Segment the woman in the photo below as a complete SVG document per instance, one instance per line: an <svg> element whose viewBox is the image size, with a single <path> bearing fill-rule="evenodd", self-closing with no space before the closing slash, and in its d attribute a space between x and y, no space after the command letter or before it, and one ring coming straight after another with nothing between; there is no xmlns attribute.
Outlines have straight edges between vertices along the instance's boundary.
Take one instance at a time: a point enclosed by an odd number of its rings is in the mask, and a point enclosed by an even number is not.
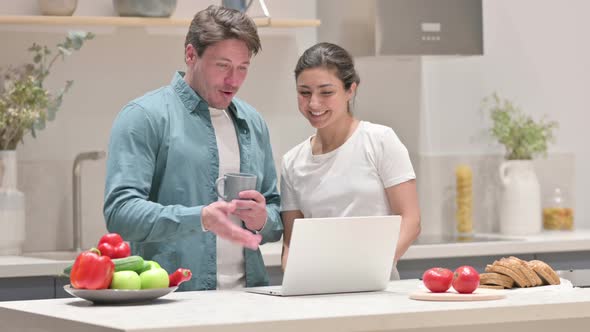
<svg viewBox="0 0 590 332"><path fill-rule="evenodd" d="M290 150L283 158L281 181L281 213L284 226L283 269L286 265L293 223L295 218L386 215L402 215L402 222L394 262L395 264L420 233L420 219L414 171L407 150L391 128L356 119L349 108L355 95L360 79L354 67L353 59L347 51L336 45L328 43L319 43L306 50L297 63L295 73L299 110L316 130L316 134ZM395 267L391 278L400 279Z"/></svg>

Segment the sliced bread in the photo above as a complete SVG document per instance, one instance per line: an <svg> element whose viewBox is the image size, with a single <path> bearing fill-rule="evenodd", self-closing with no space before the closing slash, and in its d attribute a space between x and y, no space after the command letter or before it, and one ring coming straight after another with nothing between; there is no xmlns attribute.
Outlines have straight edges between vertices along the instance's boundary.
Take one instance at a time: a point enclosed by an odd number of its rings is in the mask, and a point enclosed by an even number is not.
<svg viewBox="0 0 590 332"><path fill-rule="evenodd" d="M527 263L530 268L542 279L544 284L549 285L560 285L560 279L556 272L547 264L545 262L538 260L532 260Z"/></svg>
<svg viewBox="0 0 590 332"><path fill-rule="evenodd" d="M480 274L480 285L493 285L500 286L503 288L512 288L514 284L514 279L506 275L498 273L492 272L488 272Z"/></svg>

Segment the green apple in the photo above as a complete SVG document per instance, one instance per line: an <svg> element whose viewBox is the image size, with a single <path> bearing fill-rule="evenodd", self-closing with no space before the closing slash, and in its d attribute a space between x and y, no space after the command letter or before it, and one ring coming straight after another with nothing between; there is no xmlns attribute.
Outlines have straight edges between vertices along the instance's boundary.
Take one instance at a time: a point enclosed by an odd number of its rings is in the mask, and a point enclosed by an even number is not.
<svg viewBox="0 0 590 332"><path fill-rule="evenodd" d="M138 272L140 275L141 273L151 269L157 268L161 268L161 267L158 262L150 260L145 260L142 269L141 268Z"/></svg>
<svg viewBox="0 0 590 332"><path fill-rule="evenodd" d="M114 273L110 286L111 289L119 289L136 290L141 289L141 280L139 275L134 271L125 270L123 271L119 271Z"/></svg>
<svg viewBox="0 0 590 332"><path fill-rule="evenodd" d="M150 266L150 269L161 268L160 264L158 262L151 260L149 260L147 261Z"/></svg>
<svg viewBox="0 0 590 332"><path fill-rule="evenodd" d="M152 268L149 270L145 271L140 274L141 284L141 289L166 288L168 287L169 283L169 278L168 274L166 270L161 268Z"/></svg>

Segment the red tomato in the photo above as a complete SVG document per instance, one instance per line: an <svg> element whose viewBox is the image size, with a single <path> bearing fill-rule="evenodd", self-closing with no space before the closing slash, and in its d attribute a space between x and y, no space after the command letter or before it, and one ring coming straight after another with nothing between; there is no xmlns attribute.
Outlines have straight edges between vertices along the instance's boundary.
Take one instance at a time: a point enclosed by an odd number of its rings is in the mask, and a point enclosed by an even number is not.
<svg viewBox="0 0 590 332"><path fill-rule="evenodd" d="M471 293L478 287L480 279L479 274L473 267L469 266L461 266L455 270L452 285L457 292L466 294Z"/></svg>
<svg viewBox="0 0 590 332"><path fill-rule="evenodd" d="M450 287L453 279L453 272L448 269L439 267L435 267L425 271L422 277L424 285L428 288L431 292L436 293L446 292Z"/></svg>

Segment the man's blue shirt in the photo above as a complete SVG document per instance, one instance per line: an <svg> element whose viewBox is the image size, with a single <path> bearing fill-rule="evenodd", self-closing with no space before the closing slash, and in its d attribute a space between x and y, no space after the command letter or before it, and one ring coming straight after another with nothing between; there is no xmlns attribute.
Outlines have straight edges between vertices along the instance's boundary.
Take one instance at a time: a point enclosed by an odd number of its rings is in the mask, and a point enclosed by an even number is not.
<svg viewBox="0 0 590 332"><path fill-rule="evenodd" d="M180 267L189 268L193 274L192 280L181 285L182 290L216 289L216 235L211 232L202 232L201 213L203 207L218 200L215 189L215 181L219 176L219 160L216 139L207 104L183 79L183 73L177 72L174 76L171 84L151 92L127 104L115 119L109 145L105 194L104 213L108 230L119 234L132 245L132 253L156 261L170 273ZM228 109L234 121L240 150L240 171L258 175L257 190L266 198L268 218L264 228L260 231L262 243L279 241L283 228L279 212L280 200L277 188L277 179L267 125L254 108L235 97ZM268 285L268 278L260 252L244 249L246 281L246 287Z"/></svg>

